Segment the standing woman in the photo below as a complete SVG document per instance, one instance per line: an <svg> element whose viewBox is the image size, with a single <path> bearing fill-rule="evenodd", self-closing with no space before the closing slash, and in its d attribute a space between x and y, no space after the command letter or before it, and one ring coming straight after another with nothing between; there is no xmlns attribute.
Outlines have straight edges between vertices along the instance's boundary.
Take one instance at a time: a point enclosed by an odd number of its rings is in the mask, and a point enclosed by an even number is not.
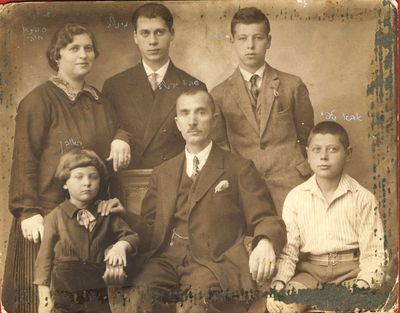
<svg viewBox="0 0 400 313"><path fill-rule="evenodd" d="M37 292L33 284L33 268L43 231L43 217L65 199L61 187L54 178L55 170L61 155L73 148L80 147L93 150L105 161L110 153L110 145L113 141L114 167L126 166L130 160L130 151L117 149L128 145L121 140L129 141L125 133L116 130L115 116L108 101L93 87L84 82L99 54L93 34L85 28L76 24L67 24L55 33L46 52L50 66L58 73L47 81L30 92L21 102L17 110L14 150L10 184L9 207L14 217L9 238L2 297L4 308L10 313L30 313L37 312ZM100 197L105 197L106 188L103 188Z"/></svg>

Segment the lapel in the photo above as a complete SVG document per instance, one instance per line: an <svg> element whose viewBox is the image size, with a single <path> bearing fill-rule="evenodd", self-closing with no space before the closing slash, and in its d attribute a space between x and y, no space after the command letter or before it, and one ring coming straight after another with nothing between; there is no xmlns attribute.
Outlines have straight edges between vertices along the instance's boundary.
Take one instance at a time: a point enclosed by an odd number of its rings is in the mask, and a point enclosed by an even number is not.
<svg viewBox="0 0 400 313"><path fill-rule="evenodd" d="M149 116L148 114L152 109L153 104L154 100L153 97L153 93L145 71L142 62L139 62L132 70L128 78L128 88L127 93L130 97L126 101L133 101L135 104L134 110L135 109L140 117L139 119L145 123Z"/></svg>
<svg viewBox="0 0 400 313"><path fill-rule="evenodd" d="M251 102L245 82L238 67L231 77L230 81L232 94L232 100L230 101L236 102L244 114L250 124L258 135L259 133L259 128L256 121L252 107Z"/></svg>
<svg viewBox="0 0 400 313"><path fill-rule="evenodd" d="M275 95L278 89L280 82L276 70L274 69L266 63L266 67L264 73L264 74L259 101L261 108L260 131L260 136L261 138L266 128L266 127L271 111L276 95Z"/></svg>
<svg viewBox="0 0 400 313"><path fill-rule="evenodd" d="M185 162L185 153L183 152L172 159L166 164L165 169L162 173L161 180L160 188L159 192L159 196L162 200L162 219L164 222L165 229L168 226L174 213L175 213L176 203L180 180Z"/></svg>
<svg viewBox="0 0 400 313"><path fill-rule="evenodd" d="M208 158L203 168L202 169L197 181L197 185L195 189L194 195L189 200L189 216L194 206L201 200L201 199L207 192L215 182L224 172L223 152L214 142Z"/></svg>
<svg viewBox="0 0 400 313"><path fill-rule="evenodd" d="M163 81L160 86L160 89L156 90L154 99L152 101L153 104L151 109L150 114L144 135L144 140L143 145L145 150L153 138L164 122L175 108L176 104L175 101L179 95L182 89L182 82L179 76L177 69L171 60Z"/></svg>

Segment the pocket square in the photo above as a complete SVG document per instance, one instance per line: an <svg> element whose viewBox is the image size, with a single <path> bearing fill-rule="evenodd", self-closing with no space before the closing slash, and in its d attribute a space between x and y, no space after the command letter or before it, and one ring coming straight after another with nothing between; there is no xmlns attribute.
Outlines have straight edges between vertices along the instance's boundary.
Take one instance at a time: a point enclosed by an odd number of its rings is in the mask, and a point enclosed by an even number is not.
<svg viewBox="0 0 400 313"><path fill-rule="evenodd" d="M219 182L215 188L215 193L220 192L228 188L229 188L229 182L227 180L223 180Z"/></svg>

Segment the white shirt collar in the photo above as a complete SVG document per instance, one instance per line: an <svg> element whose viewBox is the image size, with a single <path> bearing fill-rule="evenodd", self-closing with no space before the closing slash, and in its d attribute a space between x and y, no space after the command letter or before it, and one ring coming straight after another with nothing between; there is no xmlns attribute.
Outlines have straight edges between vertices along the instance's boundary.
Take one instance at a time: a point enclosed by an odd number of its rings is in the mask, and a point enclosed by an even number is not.
<svg viewBox="0 0 400 313"><path fill-rule="evenodd" d="M353 184L351 179L349 175L343 173L339 182L338 186L335 191L333 198L332 196L332 201L340 197L348 192L352 192L353 193L357 191L357 186ZM307 190L323 199L325 199L321 190L316 180L316 176L314 173L306 182L299 186L303 190Z"/></svg>
<svg viewBox="0 0 400 313"><path fill-rule="evenodd" d="M239 69L245 81L250 82L250 80L253 75L257 75L262 78L263 78L264 73L266 66L265 62L258 70L253 73L251 73L244 69L239 66Z"/></svg>
<svg viewBox="0 0 400 313"><path fill-rule="evenodd" d="M208 158L212 148L212 140L207 147L206 147L200 152L196 154L193 154L188 151L186 147L185 149L186 163L186 172L189 177L192 175L193 171L193 159L196 155L199 161L199 170L201 170L205 164Z"/></svg>
<svg viewBox="0 0 400 313"><path fill-rule="evenodd" d="M157 83L160 84L163 80L166 73L169 65L170 63L170 59L168 59L168 61L156 71L153 71L150 66L147 65L144 60L142 60L143 66L145 70L147 76L152 75L150 74L156 73L157 75Z"/></svg>

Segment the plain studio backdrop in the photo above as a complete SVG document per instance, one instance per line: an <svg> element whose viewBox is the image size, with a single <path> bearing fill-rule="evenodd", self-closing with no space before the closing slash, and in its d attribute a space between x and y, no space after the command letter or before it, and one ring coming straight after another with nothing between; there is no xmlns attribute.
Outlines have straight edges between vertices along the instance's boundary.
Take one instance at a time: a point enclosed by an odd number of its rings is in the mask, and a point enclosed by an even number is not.
<svg viewBox="0 0 400 313"><path fill-rule="evenodd" d="M207 1L163 2L174 14L175 37L170 50L171 58L176 65L205 82L209 90L229 76L239 64L230 41L230 21L234 13L239 7L256 6L268 15L271 25L272 44L266 55L266 60L279 70L300 76L308 87L315 114L315 122L333 118L348 130L354 151L352 160L347 168L348 173L377 196L384 221L388 247L392 254L397 254L397 199L396 112L397 82L395 9L386 1L345 1L341 2L300 0L254 1ZM140 54L133 40L133 32L130 20L132 13L142 2L112 2L31 3L9 4L0 9L0 165L0 241L0 274L2 279L11 215L8 210L8 189L12 156L16 109L21 99L31 90L54 74L48 65L45 53L53 33L66 23L79 23L90 29L96 36L100 54L87 81L101 90L105 79L140 62Z"/></svg>

